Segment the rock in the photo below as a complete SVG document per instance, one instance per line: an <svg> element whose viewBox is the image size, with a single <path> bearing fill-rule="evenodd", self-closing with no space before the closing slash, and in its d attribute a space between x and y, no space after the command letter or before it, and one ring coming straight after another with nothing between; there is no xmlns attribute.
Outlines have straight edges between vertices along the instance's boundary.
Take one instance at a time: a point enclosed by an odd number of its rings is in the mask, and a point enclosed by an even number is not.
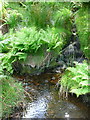
<svg viewBox="0 0 90 120"><path fill-rule="evenodd" d="M45 79L45 83L48 83L50 81L46 80Z"/></svg>
<svg viewBox="0 0 90 120"><path fill-rule="evenodd" d="M60 56L59 54L57 61L61 68L63 69L67 67L68 66L73 66L73 63L74 61L81 62L85 59L81 50L80 49L80 45L78 41L77 40L75 41L70 44L65 48L64 49L62 53L61 54Z"/></svg>
<svg viewBox="0 0 90 120"><path fill-rule="evenodd" d="M8 31L9 33L9 25L4 23L6 22L4 20L0 20L0 24L1 22L0 27L0 32L3 34L7 33Z"/></svg>
<svg viewBox="0 0 90 120"><path fill-rule="evenodd" d="M50 79L55 80L56 78L54 76Z"/></svg>
<svg viewBox="0 0 90 120"><path fill-rule="evenodd" d="M61 54L59 56L55 51L47 52L45 47L45 50L43 47L35 54L29 55L25 61L21 63L20 64L18 60L14 65L14 67L13 67L15 72L19 73L24 74L26 73L31 75L43 73L41 72L53 72L60 73L65 70L68 66L72 66L75 64L73 63L74 61L81 62L85 59L81 50L80 49L80 45L77 37L75 37L74 40L71 40L71 43L63 49Z"/></svg>
<svg viewBox="0 0 90 120"><path fill-rule="evenodd" d="M85 103L86 103L87 106L90 106L90 93L86 94L81 96L81 100Z"/></svg>
<svg viewBox="0 0 90 120"><path fill-rule="evenodd" d="M21 74L22 68L23 70L21 63L18 61L17 61L13 63L12 66L15 74L16 73L19 74L17 73Z"/></svg>
<svg viewBox="0 0 90 120"><path fill-rule="evenodd" d="M18 61L13 64L13 68L15 72L23 74L27 73L26 74L34 75L35 74L39 74L43 72L45 72L43 71L47 68L50 68L55 67L57 63L56 60L55 60L58 55L57 56L55 52L55 56L53 52L46 52L43 48L42 50L37 53L38 54L29 55L25 61L24 62L20 62Z"/></svg>

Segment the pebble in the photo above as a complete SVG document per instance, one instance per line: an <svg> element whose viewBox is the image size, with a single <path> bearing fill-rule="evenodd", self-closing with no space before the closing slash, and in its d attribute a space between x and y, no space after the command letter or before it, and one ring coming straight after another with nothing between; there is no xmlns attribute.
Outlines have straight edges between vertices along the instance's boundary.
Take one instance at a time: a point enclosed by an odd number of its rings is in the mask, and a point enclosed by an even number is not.
<svg viewBox="0 0 90 120"><path fill-rule="evenodd" d="M55 80L55 77L50 78L53 80Z"/></svg>
<svg viewBox="0 0 90 120"><path fill-rule="evenodd" d="M45 83L48 83L48 80L45 80Z"/></svg>
<svg viewBox="0 0 90 120"><path fill-rule="evenodd" d="M65 117L68 118L69 116L69 114L67 113L65 113Z"/></svg>

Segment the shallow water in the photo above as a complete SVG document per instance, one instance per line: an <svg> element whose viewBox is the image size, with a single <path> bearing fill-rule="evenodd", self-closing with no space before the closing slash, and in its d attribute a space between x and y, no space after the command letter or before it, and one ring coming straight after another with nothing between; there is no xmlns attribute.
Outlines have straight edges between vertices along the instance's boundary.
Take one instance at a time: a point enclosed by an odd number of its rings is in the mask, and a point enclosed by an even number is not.
<svg viewBox="0 0 90 120"><path fill-rule="evenodd" d="M26 98L25 98L27 102L26 111L25 109L22 113L22 118L67 118L67 120L69 120L71 118L86 118L90 117L88 115L90 109L82 102L74 96L69 96L68 100L63 99L59 97L58 92L55 85L59 79L59 76L61 75L55 74L42 74L42 75L26 77L27 78L17 78L22 81L23 81L24 86L26 91L29 93L33 100L31 101L27 95Z"/></svg>

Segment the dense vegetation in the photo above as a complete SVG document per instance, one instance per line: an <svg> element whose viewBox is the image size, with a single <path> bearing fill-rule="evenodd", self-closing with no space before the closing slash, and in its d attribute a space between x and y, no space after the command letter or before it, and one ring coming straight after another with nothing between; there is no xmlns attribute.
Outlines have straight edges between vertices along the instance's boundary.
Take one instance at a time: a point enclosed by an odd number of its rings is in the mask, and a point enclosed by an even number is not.
<svg viewBox="0 0 90 120"><path fill-rule="evenodd" d="M6 68L8 72L11 72L12 69L11 64L12 63L16 61L22 61L26 60L27 56L30 54L38 54L39 50L39 49L44 48L45 48L47 52L53 52L57 54L58 55L60 51L67 41L66 40L66 36L62 36L63 33L58 31L60 30L59 29L51 28L47 28L46 30L40 29L38 32L35 27L30 27L32 28L25 28L21 29L18 33L17 31L12 37L10 42L9 38L6 44L6 39L5 41L1 41L1 46L4 46L1 48L1 52L6 52L4 51L8 52L2 59L3 62L2 63L4 67L4 69Z"/></svg>
<svg viewBox="0 0 90 120"><path fill-rule="evenodd" d="M50 2L45 3L41 2L42 3L36 2L38 3L30 2L8 2L10 3L5 3L3 4L1 16L2 26L8 25L9 29L9 32L3 35L0 32L0 53L4 54L0 59L0 82L2 85L2 95L0 95L2 99L2 104L3 116L6 115L10 114L12 108L16 106L18 102L19 102L24 98L22 97L21 97L23 93L23 89L21 83L19 83L10 76L13 74L13 63L17 61L22 62L26 60L27 56L40 53L42 57L43 55L41 52L42 48L45 52L49 53L50 52L54 55L58 56L66 45L70 42L70 38L72 34L72 28L75 24L76 25L77 33L79 37L81 49L88 60L90 59L89 47L89 40L88 35L89 37L88 24L88 13L89 7L88 5L84 6L84 5L79 3L78 5L74 3L70 2L65 3L63 2L54 3L56 2L48 3ZM81 63L75 63L75 66L67 68L64 74L61 79L61 83L60 81L61 86L60 90L61 94L65 92L71 92L76 94L77 96L88 93L90 92L90 83L88 83L90 72L88 72L88 61ZM71 12L75 10L76 8L76 12Z"/></svg>
<svg viewBox="0 0 90 120"><path fill-rule="evenodd" d="M89 53L90 49L89 39L90 41L89 33L90 35L89 26L89 20L90 14L89 16L90 6L88 5L84 5L86 6L81 6L83 7L79 10L77 12L75 16L75 21L77 28L77 32L79 36L80 43L81 47L81 49L84 53L87 58L90 59L90 51Z"/></svg>
<svg viewBox="0 0 90 120"><path fill-rule="evenodd" d="M21 83L20 83L16 80L10 76L9 76L3 73L5 72L3 71L1 65L0 67L0 86L1 84L0 89L0 117L6 117L11 113L15 106L17 106L22 102L24 98L24 94L22 93L24 93L23 88Z"/></svg>
<svg viewBox="0 0 90 120"><path fill-rule="evenodd" d="M70 9L70 3L65 5L62 3L57 3L59 4L54 3L48 4L50 3L35 3L24 3L26 4L20 3L9 3L5 4L3 9L4 13L3 12L2 18L4 15L5 24L8 24L10 28L10 32L1 37L1 47L0 52L4 53L4 52L8 53L2 58L2 63L4 67L7 71L12 73L12 63L16 61L22 61L26 60L27 56L30 54L38 54L40 48L45 48L47 52L52 52L58 55L62 49L69 39L71 34L72 21L71 18L72 13ZM62 17L62 19L59 18ZM17 32L15 31L18 30ZM21 8L20 6L21 4ZM68 8L67 6L68 4Z"/></svg>
<svg viewBox="0 0 90 120"><path fill-rule="evenodd" d="M61 79L61 83L60 81L61 86L60 90L61 94L66 92L67 93L69 92L74 93L78 96L83 94L90 93L90 77L89 79L90 74L89 69L89 65L90 63L88 62L85 62L81 63L76 63L75 67L68 67L65 72L64 76ZM88 22L89 14L89 5L85 3L83 3L78 11L75 12L75 22L77 29L77 33L79 37L80 45L81 49L83 52L83 53L88 60L89 62L90 56L90 51L89 53L90 48L89 39L89 32L90 34L89 27L89 20Z"/></svg>
<svg viewBox="0 0 90 120"><path fill-rule="evenodd" d="M66 70L64 75L62 76L60 84L61 84L60 92L61 94L65 92L67 92L66 94L66 96L68 92L74 93L78 96L77 97L80 95L85 94L90 92L90 80L89 75L90 77L90 72L88 68L88 63L86 63L85 61L82 63L76 63L75 61L75 67L68 67Z"/></svg>

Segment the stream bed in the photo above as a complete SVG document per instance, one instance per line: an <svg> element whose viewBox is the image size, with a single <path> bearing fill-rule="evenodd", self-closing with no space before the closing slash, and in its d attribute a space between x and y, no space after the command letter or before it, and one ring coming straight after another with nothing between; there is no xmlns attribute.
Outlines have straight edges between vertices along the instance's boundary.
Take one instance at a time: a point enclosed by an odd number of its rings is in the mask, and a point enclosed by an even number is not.
<svg viewBox="0 0 90 120"><path fill-rule="evenodd" d="M61 98L63 97L60 97L58 93L59 93L57 89L56 88L56 84L60 78L60 76L59 74L51 73L47 73L43 74L34 76L24 77L15 77L19 79L19 81L23 81L23 86L24 84L25 91L27 91L32 99L31 101L28 95L26 95L25 100L27 104L26 105L26 109L21 112L22 114L21 118L54 118L67 118L67 120L70 120L70 118L79 118L80 120L85 119L85 120L89 118L90 116L89 117L90 110L89 106L85 105L87 104L83 102L78 98L75 97L77 96L73 96L69 95L68 100L64 99Z"/></svg>

